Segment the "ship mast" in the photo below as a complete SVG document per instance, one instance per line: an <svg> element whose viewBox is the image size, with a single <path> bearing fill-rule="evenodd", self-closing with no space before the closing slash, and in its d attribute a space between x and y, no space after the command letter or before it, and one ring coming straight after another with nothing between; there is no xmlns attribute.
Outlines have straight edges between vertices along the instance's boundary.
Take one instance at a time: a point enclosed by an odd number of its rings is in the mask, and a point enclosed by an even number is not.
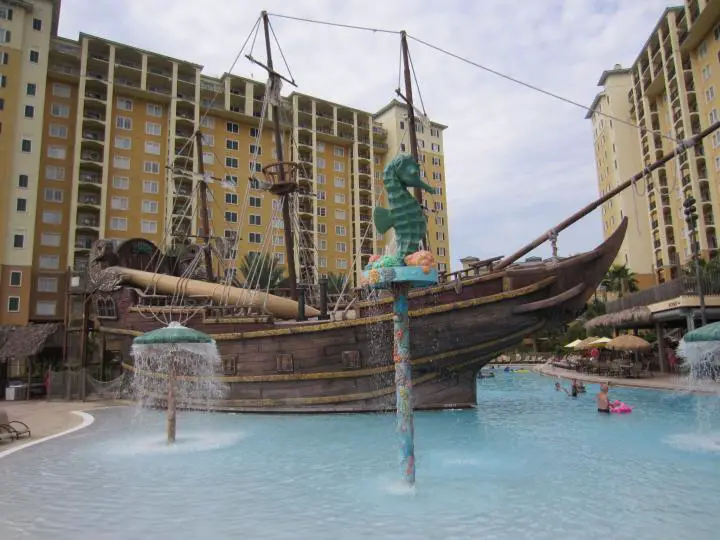
<svg viewBox="0 0 720 540"><path fill-rule="evenodd" d="M203 247L208 282L215 282L213 269L211 248L210 243L210 231L209 216L207 200L207 183L205 177L205 173L203 157L203 149L202 134L199 127L195 134L198 158L198 170L200 178L198 181L198 186L200 210L200 215L203 232L201 237L205 245Z"/></svg>
<svg viewBox="0 0 720 540"><path fill-rule="evenodd" d="M283 163L282 128L280 121L280 109L278 101L273 101L271 105L277 161L277 169L280 189L272 191L281 197L288 274L291 298L297 301L297 284L292 227L290 212L290 196L298 187L292 179L286 179L286 170ZM263 65L250 57L250 60L267 70L270 77L270 88L277 87L283 78L274 70L270 37L270 29L268 13L262 10L262 16L267 59L267 65Z"/></svg>
<svg viewBox="0 0 720 540"><path fill-rule="evenodd" d="M415 113L413 97L412 81L410 67L409 52L406 31L401 31L401 44L403 63L405 94L403 95L398 87L396 92L406 103L411 154L419 166L420 164L417 138ZM415 198L423 209L423 193L422 188L414 187L413 192ZM421 249L425 250L429 249L429 243L426 232L426 236L422 241Z"/></svg>

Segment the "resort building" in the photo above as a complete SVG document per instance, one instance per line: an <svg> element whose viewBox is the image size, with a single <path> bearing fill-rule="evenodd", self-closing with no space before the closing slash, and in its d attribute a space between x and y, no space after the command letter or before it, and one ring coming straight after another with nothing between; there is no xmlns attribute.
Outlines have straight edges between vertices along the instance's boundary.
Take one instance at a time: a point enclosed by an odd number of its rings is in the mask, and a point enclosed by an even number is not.
<svg viewBox="0 0 720 540"><path fill-rule="evenodd" d="M68 269L81 270L87 265L93 241L104 237L118 244L130 238L145 238L168 249L191 238L204 236L197 190L202 173L209 181L208 197L210 236L240 240L237 252L226 254L233 266L248 252L273 251L280 266L286 263L280 200L262 189L262 167L276 160L271 107L263 107L266 83L228 74L218 78L205 75L200 65L86 34L73 41L57 36L59 0L0 0L0 203L7 216L2 222L0 325L62 320ZM372 253L382 253L386 240L372 228L372 207L383 200L383 168L399 152L410 152L405 107L394 101L375 114L296 92L280 99L280 121L284 131L284 160L297 162L300 193L293 213L298 279L310 284L323 274L348 274L354 279ZM417 127L423 175L439 191L424 200L429 216L429 239L441 272L448 269L450 260L445 187L443 125L421 121ZM201 151L193 134L202 131Z"/></svg>
<svg viewBox="0 0 720 540"><path fill-rule="evenodd" d="M603 73L598 85L604 88L596 98L588 115L593 125L599 192L605 193L677 147L677 140L687 139L719 119L720 68L717 63L720 46L720 0L687 0L685 5L666 9L630 68L624 69L619 66ZM720 166L720 135L716 134L650 174L630 190L603 205L603 233L608 236L622 217L627 216L630 222L626 243L619 255L618 263L625 264L640 276L641 285L648 285L648 274L657 284L675 278L692 256L690 236L683 211L683 202L691 195L696 199L699 218L696 234L703 257L715 255L718 249L715 218L719 211L718 186ZM632 128L621 121L639 125L642 129Z"/></svg>

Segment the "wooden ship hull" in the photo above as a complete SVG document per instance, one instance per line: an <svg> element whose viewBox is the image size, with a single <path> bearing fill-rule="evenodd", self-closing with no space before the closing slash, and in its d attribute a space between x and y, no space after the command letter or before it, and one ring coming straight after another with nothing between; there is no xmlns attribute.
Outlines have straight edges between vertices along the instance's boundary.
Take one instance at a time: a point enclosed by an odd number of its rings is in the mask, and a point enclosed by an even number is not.
<svg viewBox="0 0 720 540"><path fill-rule="evenodd" d="M133 371L129 350L133 337L162 326L158 314L187 315L186 325L214 336L222 356L224 373L217 377L228 385L225 399L215 405L221 410L255 412L364 412L393 410L395 401L394 368L391 357L392 339L392 306L389 299L358 304L355 319L330 321L319 320L274 322L266 317L227 317L211 308L183 307L159 307L144 297L140 288L126 285L98 302L113 301L112 311L98 305L95 320L106 353L119 355L125 369ZM578 316L611 265L624 238L628 220L623 220L617 231L595 250L564 259L534 264L525 263L446 282L432 288L410 291L414 407L420 409L468 408L476 405L476 376L480 368L500 352L521 342L524 338L548 326L566 324Z"/></svg>

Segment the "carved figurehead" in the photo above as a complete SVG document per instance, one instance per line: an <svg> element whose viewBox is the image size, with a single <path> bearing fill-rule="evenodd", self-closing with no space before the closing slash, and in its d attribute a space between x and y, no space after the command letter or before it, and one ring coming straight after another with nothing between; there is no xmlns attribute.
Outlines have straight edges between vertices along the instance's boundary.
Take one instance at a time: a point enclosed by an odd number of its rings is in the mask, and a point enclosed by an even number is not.
<svg viewBox="0 0 720 540"><path fill-rule="evenodd" d="M420 243L425 237L427 225L422 207L407 189L418 187L430 193L435 193L435 189L421 180L419 166L413 157L407 154L400 154L387 165L384 172L384 183L388 196L388 202L389 208L375 207L373 215L373 220L377 231L382 234L391 228L395 231L397 247L397 253L395 257L386 257L376 262L370 263L376 266L400 266L405 264L405 258L418 250Z"/></svg>
<svg viewBox="0 0 720 540"><path fill-rule="evenodd" d="M88 287L91 291L108 292L119 290L123 282L123 278L117 266L118 262L118 257L114 250L113 243L108 240L101 239L94 243L90 253L88 264Z"/></svg>

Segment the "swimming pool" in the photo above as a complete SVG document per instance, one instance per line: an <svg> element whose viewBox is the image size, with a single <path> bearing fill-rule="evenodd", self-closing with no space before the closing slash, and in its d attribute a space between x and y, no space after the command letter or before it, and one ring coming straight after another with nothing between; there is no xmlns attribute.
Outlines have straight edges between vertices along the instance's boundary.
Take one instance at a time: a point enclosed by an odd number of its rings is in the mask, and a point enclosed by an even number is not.
<svg viewBox="0 0 720 540"><path fill-rule="evenodd" d="M478 410L417 413L416 420L417 488L409 492L398 480L394 415L283 416L182 413L179 417L177 447L164 445L164 418L162 412L117 408L95 411L96 422L86 429L0 459L0 538L87 539L303 538L314 539L394 538L401 539L533 539L586 538L695 540L717 538L720 521L716 498L720 484L720 398L634 389L611 389L611 396L636 406L630 415L599 415L592 399L598 387L589 384L588 393L575 400L553 390L553 380L533 374L503 374L478 382Z"/></svg>

